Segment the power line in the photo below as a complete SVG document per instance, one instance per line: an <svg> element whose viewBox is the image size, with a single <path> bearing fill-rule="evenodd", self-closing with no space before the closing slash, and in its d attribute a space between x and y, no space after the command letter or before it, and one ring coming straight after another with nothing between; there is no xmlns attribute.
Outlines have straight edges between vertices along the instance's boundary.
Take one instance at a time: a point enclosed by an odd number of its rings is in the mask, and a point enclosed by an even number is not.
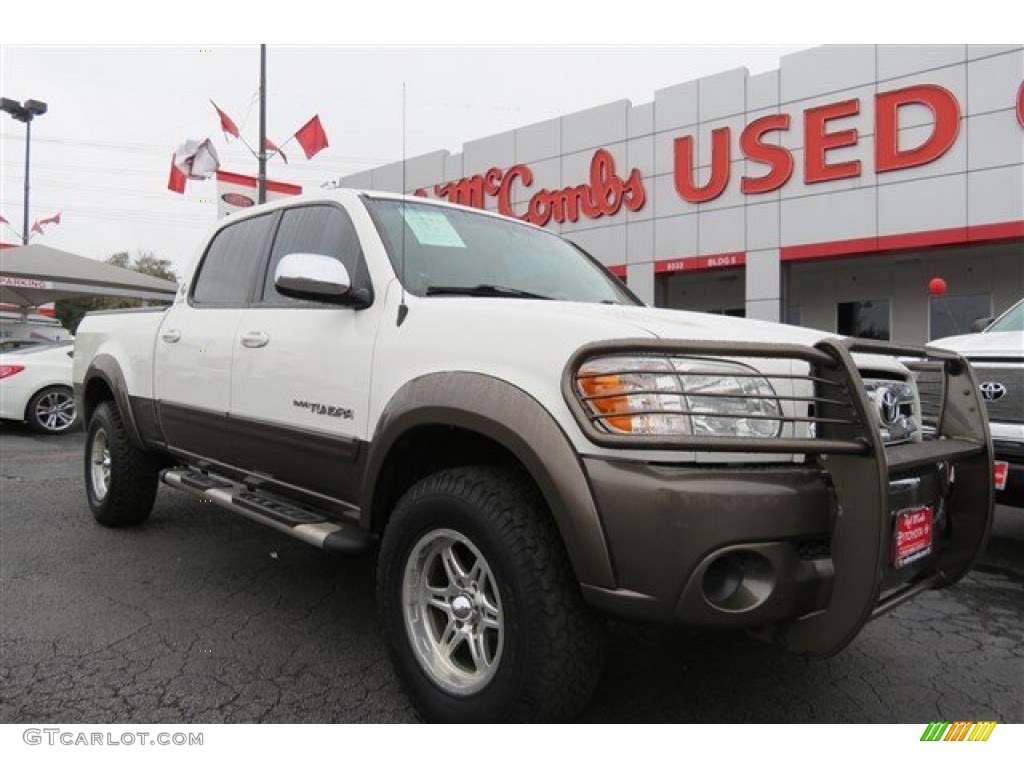
<svg viewBox="0 0 1024 768"><path fill-rule="evenodd" d="M123 152L161 155L165 155L173 151L173 147L169 147L163 144L131 142L109 142L74 139L67 137L39 137L33 136L33 143L38 142L72 146L81 146L103 151L119 151ZM384 164L392 161L389 158L362 156L354 156L332 155L332 161L347 162ZM23 142L25 136L6 133L0 133L0 139ZM233 147L229 146L220 151L233 151Z"/></svg>

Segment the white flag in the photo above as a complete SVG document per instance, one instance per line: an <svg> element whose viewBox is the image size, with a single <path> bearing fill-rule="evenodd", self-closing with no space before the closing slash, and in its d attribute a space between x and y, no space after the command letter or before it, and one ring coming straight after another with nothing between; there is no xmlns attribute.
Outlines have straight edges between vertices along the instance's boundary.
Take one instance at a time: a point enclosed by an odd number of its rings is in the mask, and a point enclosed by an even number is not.
<svg viewBox="0 0 1024 768"><path fill-rule="evenodd" d="M174 165L190 179L199 180L205 180L214 175L220 166L219 158L211 141L207 138L203 140L187 140L177 148L174 158Z"/></svg>

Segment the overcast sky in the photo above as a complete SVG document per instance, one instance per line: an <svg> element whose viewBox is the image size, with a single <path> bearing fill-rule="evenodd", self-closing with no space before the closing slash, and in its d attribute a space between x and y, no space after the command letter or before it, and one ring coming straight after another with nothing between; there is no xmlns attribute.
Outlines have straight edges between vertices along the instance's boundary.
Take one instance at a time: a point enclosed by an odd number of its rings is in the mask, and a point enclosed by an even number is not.
<svg viewBox="0 0 1024 768"><path fill-rule="evenodd" d="M173 148L186 139L213 138L225 170L255 174L256 162L236 139L225 140L210 102L211 98L241 126L243 136L255 147L258 134L258 46L169 47L79 47L3 46L0 50L0 95L20 101L35 99L48 102L50 112L33 122L30 222L62 211L62 221L31 240L99 259L118 251L152 251L185 268L216 217L215 182L190 182L184 198L166 189ZM801 47L492 47L486 48L268 47L268 136L280 145L313 115L319 112L331 146L308 162L294 141L284 148L291 162L271 161L269 177L313 188L339 176L400 159L402 83L407 83L407 148L409 157L438 149L459 152L463 142L622 98L637 104L652 101L656 89L743 65L753 73L778 68L779 57ZM0 118L0 212L14 227L2 227L2 241L15 243L21 228L24 170L24 126L3 114Z"/></svg>

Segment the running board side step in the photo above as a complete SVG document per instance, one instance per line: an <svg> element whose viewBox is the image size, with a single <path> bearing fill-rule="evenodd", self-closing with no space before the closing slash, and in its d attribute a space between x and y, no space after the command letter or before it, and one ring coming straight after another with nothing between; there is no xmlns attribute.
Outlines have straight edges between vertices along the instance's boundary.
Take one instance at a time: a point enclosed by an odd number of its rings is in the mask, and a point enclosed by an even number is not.
<svg viewBox="0 0 1024 768"><path fill-rule="evenodd" d="M357 555L371 551L376 545L377 537L355 525L347 525L331 519L312 509L280 499L217 476L198 471L178 468L164 470L161 474L162 481L170 486L212 503L334 554Z"/></svg>

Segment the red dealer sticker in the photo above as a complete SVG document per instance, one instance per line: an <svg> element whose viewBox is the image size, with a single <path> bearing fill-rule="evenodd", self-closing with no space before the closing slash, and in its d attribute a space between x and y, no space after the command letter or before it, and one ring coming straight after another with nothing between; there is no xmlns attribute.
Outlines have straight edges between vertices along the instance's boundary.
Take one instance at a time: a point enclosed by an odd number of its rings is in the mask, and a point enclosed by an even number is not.
<svg viewBox="0 0 1024 768"><path fill-rule="evenodd" d="M1005 490L1007 482L1009 465L1008 462L1002 461L998 461L994 463L994 486L996 490Z"/></svg>
<svg viewBox="0 0 1024 768"><path fill-rule="evenodd" d="M896 519L893 536L893 563L896 568L900 568L925 556L932 551L932 529L933 509L929 505L900 511L896 515Z"/></svg>

